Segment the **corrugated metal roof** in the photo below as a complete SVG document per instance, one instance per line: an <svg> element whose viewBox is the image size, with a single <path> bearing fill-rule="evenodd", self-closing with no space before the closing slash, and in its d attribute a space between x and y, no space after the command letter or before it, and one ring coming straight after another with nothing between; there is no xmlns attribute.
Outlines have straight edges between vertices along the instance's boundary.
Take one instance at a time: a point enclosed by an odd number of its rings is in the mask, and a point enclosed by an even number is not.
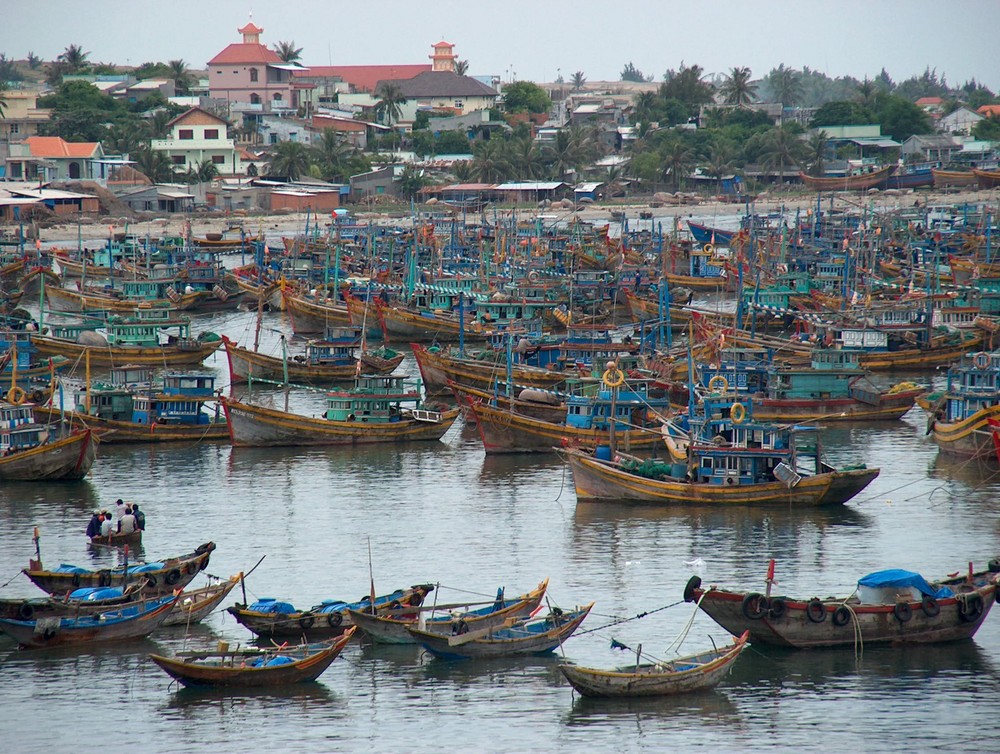
<svg viewBox="0 0 1000 754"><path fill-rule="evenodd" d="M495 190L502 191L538 191L555 190L567 185L563 182L510 182L494 186Z"/></svg>

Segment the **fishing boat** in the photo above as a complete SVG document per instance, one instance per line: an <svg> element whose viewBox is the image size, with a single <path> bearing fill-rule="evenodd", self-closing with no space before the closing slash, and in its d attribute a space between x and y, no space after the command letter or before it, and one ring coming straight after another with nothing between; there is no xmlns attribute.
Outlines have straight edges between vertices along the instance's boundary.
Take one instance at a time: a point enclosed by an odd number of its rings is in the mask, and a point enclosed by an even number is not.
<svg viewBox="0 0 1000 754"><path fill-rule="evenodd" d="M508 374L502 351L489 351L480 353L481 358L470 358L452 354L439 347L411 343L411 349L421 374L425 389L430 393L446 392L450 381L463 385L484 388L490 388L496 379ZM565 373L551 369L511 363L510 379L519 386L531 388L550 389L564 382L566 378Z"/></svg>
<svg viewBox="0 0 1000 754"><path fill-rule="evenodd" d="M52 617L73 616L102 612L116 606L132 602L143 597L141 593L144 586L140 583L130 584L126 589L112 587L102 588L80 588L59 597L51 596L40 598L17 598L0 600L0 617L25 621Z"/></svg>
<svg viewBox="0 0 1000 754"><path fill-rule="evenodd" d="M38 333L22 329L2 328L0 332L0 385L18 386L24 389L28 398L35 403L41 403L47 400L52 390L54 376L66 369L71 362L60 355L39 360L33 338Z"/></svg>
<svg viewBox="0 0 1000 754"><path fill-rule="evenodd" d="M942 187L946 186L959 187L965 187L977 185L978 179L974 171L970 170L947 170L934 168L932 170L933 180L935 187Z"/></svg>
<svg viewBox="0 0 1000 754"><path fill-rule="evenodd" d="M406 627L416 627L426 631L445 634L459 634L505 624L512 618L526 618L537 610L548 586L547 578L530 592L511 598L506 598L503 589L499 589L495 600L484 606L475 606L479 603L455 603L426 606L397 608L384 615L353 609L348 611L353 623L376 643L393 644L414 644L415 640Z"/></svg>
<svg viewBox="0 0 1000 754"><path fill-rule="evenodd" d="M976 177L980 188L984 189L988 189L1000 186L1000 170L993 170L973 169L972 172Z"/></svg>
<svg viewBox="0 0 1000 754"><path fill-rule="evenodd" d="M16 385L7 392L7 401L0 401L0 481L80 480L88 474L96 458L100 437L91 429L72 430L65 425L46 426L36 422L33 413L34 404L24 403L25 391Z"/></svg>
<svg viewBox="0 0 1000 754"><path fill-rule="evenodd" d="M113 443L200 441L228 441L229 433L215 389L215 375L201 372L173 371L166 373L158 384L152 381L152 367L128 365L111 370L111 383L91 382L87 379L85 387L74 392L72 410L59 405L34 407L35 418L45 424L62 420L98 431L104 442ZM208 404L214 405L214 411L208 412Z"/></svg>
<svg viewBox="0 0 1000 754"><path fill-rule="evenodd" d="M774 579L773 560L768 568L767 589L763 592L726 590L713 585L703 589L700 577L693 576L685 587L684 600L694 602L717 623L734 635L749 631L750 642L802 648L912 643L937 643L971 638L984 621L995 601L1000 561L992 560L988 571L975 573L970 566L969 573L929 583L916 573L899 569L876 572L860 579L854 592L844 598L797 598L770 595Z"/></svg>
<svg viewBox="0 0 1000 754"><path fill-rule="evenodd" d="M172 658L154 654L149 655L150 659L170 676L186 687L225 687L253 688L277 686L315 681L332 663L351 639L356 629L352 627L338 638L318 644L307 644L259 649L230 649L223 644L216 652L184 652Z"/></svg>
<svg viewBox="0 0 1000 754"><path fill-rule="evenodd" d="M840 177L816 177L800 171L799 176L806 187L817 191L855 191L864 190L875 187L891 176L896 169L897 165L891 165L878 169L869 168L867 172L861 172Z"/></svg>
<svg viewBox="0 0 1000 754"><path fill-rule="evenodd" d="M103 326L104 334L100 333L94 325L50 325L51 335L35 335L33 339L39 356L61 356L75 362L89 360L90 366L108 369L125 364L150 365L160 367L198 365L219 348L222 341L217 334L206 331L194 338L190 337L190 320L174 318L168 311L153 309L138 309L134 317L110 317ZM161 332L166 332L166 339L161 339Z"/></svg>
<svg viewBox="0 0 1000 754"><path fill-rule="evenodd" d="M584 696L596 698L626 698L674 695L701 691L715 687L730 671L734 662L747 647L749 632L745 632L730 645L673 659L649 663L639 663L610 670L591 668L569 663L560 663L559 669L575 690Z"/></svg>
<svg viewBox="0 0 1000 754"><path fill-rule="evenodd" d="M39 559L33 559L22 572L38 587L49 594L65 594L81 587L109 587L113 585L127 586L131 582L145 583L145 595L158 595L169 594L187 585L198 573L207 567L211 553L217 548L213 542L200 545L193 553L163 560L119 566L111 569L92 570L73 565L63 564L53 570L44 569Z"/></svg>
<svg viewBox="0 0 1000 754"><path fill-rule="evenodd" d="M242 347L223 335L223 343L228 359L231 385L251 381L266 381L280 383L288 382L309 385L320 385L353 380L358 374L359 369L366 374L389 374L403 361L404 355L387 348L368 350L363 347L360 330L355 328L330 328L324 340L309 340L303 354L290 357L275 357Z"/></svg>
<svg viewBox="0 0 1000 754"><path fill-rule="evenodd" d="M283 308L290 316L294 334L303 334L324 333L329 327L342 327L351 326L351 319L346 305L338 302L333 298L322 298L317 295L299 293L289 286L283 285L280 290Z"/></svg>
<svg viewBox="0 0 1000 754"><path fill-rule="evenodd" d="M565 612L556 607L543 617L510 621L500 627L490 627L453 635L424 630L411 626L407 628L417 643L437 657L445 659L489 658L547 654L563 644L576 630L587 616L595 603L591 603L581 608Z"/></svg>
<svg viewBox="0 0 1000 754"><path fill-rule="evenodd" d="M946 388L926 409L928 413L927 431L943 453L969 458L990 459L995 458L995 448L989 424L990 419L1000 419L1000 352L981 351L967 356L948 371Z"/></svg>
<svg viewBox="0 0 1000 754"><path fill-rule="evenodd" d="M179 625L185 626L199 622L213 612L230 593L241 580L243 574L237 574L226 580L209 577L210 581L207 585L192 589L186 589L174 607L170 614L161 625L165 627Z"/></svg>
<svg viewBox="0 0 1000 754"><path fill-rule="evenodd" d="M459 416L459 409L433 410L420 407L420 393L405 386L406 375L362 375L356 379L352 389L327 393L327 409L322 418L315 418L241 402L223 396L221 400L226 414L232 445L237 446L319 446L440 440ZM418 405L413 408L404 407L408 403Z"/></svg>
<svg viewBox="0 0 1000 754"><path fill-rule="evenodd" d="M133 548L140 547L142 539L142 530L136 529L131 532L113 532L107 535L95 535L90 538L90 544L96 546L122 548L126 546Z"/></svg>
<svg viewBox="0 0 1000 754"><path fill-rule="evenodd" d="M299 610L289 603L271 598L260 598L250 605L239 602L226 610L242 625L261 638L285 638L304 637L308 639L318 639L339 635L353 625L349 610L372 612L373 608L372 596L367 595L353 603L334 599L326 600L306 610ZM432 584L422 584L374 597L374 610L376 615L384 615L401 608L417 608L422 605L426 596L435 588Z"/></svg>
<svg viewBox="0 0 1000 754"><path fill-rule="evenodd" d="M117 605L100 612L69 616L55 616L25 620L0 618L0 630L12 637L23 648L41 648L112 641L118 642L142 638L149 635L164 621L179 598L179 593Z"/></svg>

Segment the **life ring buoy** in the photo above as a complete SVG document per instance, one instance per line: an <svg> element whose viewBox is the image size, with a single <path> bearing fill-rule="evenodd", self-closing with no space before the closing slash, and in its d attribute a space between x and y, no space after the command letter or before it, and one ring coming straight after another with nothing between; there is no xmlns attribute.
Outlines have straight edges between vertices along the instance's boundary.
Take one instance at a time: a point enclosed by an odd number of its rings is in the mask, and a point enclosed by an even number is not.
<svg viewBox="0 0 1000 754"><path fill-rule="evenodd" d="M840 605L834 612L832 616L832 621L835 626L840 627L846 626L851 621L852 613L850 609L844 605Z"/></svg>
<svg viewBox="0 0 1000 754"><path fill-rule="evenodd" d="M528 274L528 280L532 282L536 282L538 280L539 276L538 272L533 270Z"/></svg>
<svg viewBox="0 0 1000 754"><path fill-rule="evenodd" d="M339 612L331 612L327 614L327 622L328 626L332 628L336 628L340 626L343 622L343 615Z"/></svg>
<svg viewBox="0 0 1000 754"><path fill-rule="evenodd" d="M742 424L746 417L746 410L744 404L735 401L730 408L730 417L733 423L738 424Z"/></svg>
<svg viewBox="0 0 1000 754"><path fill-rule="evenodd" d="M927 617L936 617L940 612L940 607L936 599L929 595L925 595L922 600L921 605L922 610Z"/></svg>
<svg viewBox="0 0 1000 754"><path fill-rule="evenodd" d="M912 617L912 609L908 602L897 602L893 610L895 618L901 623L907 623Z"/></svg>
<svg viewBox="0 0 1000 754"><path fill-rule="evenodd" d="M165 576L165 582L169 585L174 585L180 580L181 574L179 569L175 568L168 572Z"/></svg>
<svg viewBox="0 0 1000 754"><path fill-rule="evenodd" d="M703 247L703 251L708 254L714 253L715 249L714 245L710 243L706 243Z"/></svg>
<svg viewBox="0 0 1000 754"><path fill-rule="evenodd" d="M769 616L771 619L778 620L782 618L787 611L787 604L786 600L780 597L776 597L771 600L769 608Z"/></svg>
<svg viewBox="0 0 1000 754"><path fill-rule="evenodd" d="M826 610L824 604L818 599L813 599L806 605L806 613L809 620L814 623L822 623L826 617Z"/></svg>
<svg viewBox="0 0 1000 754"><path fill-rule="evenodd" d="M313 626L315 621L315 617L311 614L305 614L300 617L298 621L300 627L307 630Z"/></svg>
<svg viewBox="0 0 1000 754"><path fill-rule="evenodd" d="M683 598L685 602L692 602L695 598L695 591L699 589L702 583L701 577L694 575L688 581L684 589Z"/></svg>
<svg viewBox="0 0 1000 754"><path fill-rule="evenodd" d="M727 391L729 386L728 380L722 375L717 374L710 379L708 386L709 390L714 393L723 393Z"/></svg>
<svg viewBox="0 0 1000 754"><path fill-rule="evenodd" d="M989 367L990 361L990 355L986 352L977 352L974 357L974 364L976 368L981 370Z"/></svg>
<svg viewBox="0 0 1000 754"><path fill-rule="evenodd" d="M743 613L745 617L751 620L759 620L765 615L769 607L768 600L764 595L757 593L749 593L743 599L741 607Z"/></svg>
<svg viewBox="0 0 1000 754"><path fill-rule="evenodd" d="M27 396L27 394L25 390L19 386L15 385L9 389L6 395L7 400L12 404L17 405L23 404Z"/></svg>
<svg viewBox="0 0 1000 754"><path fill-rule="evenodd" d="M602 381L605 386L613 389L619 387L624 384L625 378L624 372L622 370L615 368L609 368L602 374Z"/></svg>

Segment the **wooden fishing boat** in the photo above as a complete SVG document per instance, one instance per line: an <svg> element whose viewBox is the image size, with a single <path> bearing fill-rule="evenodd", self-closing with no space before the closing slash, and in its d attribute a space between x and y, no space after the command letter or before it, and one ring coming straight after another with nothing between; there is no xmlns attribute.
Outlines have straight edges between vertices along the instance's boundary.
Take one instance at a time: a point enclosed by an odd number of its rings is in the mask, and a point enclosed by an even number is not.
<svg viewBox="0 0 1000 754"><path fill-rule="evenodd" d="M226 414L233 446L319 446L440 440L459 416L459 408L437 411L424 408L407 408L402 404L419 402L420 394L404 387L405 376L379 375L362 375L356 379L354 389L327 393L327 410L321 419L240 402L223 396L221 400Z"/></svg>
<svg viewBox="0 0 1000 754"><path fill-rule="evenodd" d="M928 415L927 430L943 453L967 458L991 460L996 456L990 422L1000 417L1000 352L978 352L967 356L948 371L945 391L924 407Z"/></svg>
<svg viewBox="0 0 1000 754"><path fill-rule="evenodd" d="M1000 463L1000 418L996 418L990 417L988 421L992 437L995 456L998 463Z"/></svg>
<svg viewBox="0 0 1000 754"><path fill-rule="evenodd" d="M101 612L84 614L77 616L58 616L28 620L0 618L0 630L12 637L24 648L51 647L111 641L118 642L145 637L154 631L168 616L174 604L179 598L179 593L118 605Z"/></svg>
<svg viewBox="0 0 1000 754"><path fill-rule="evenodd" d="M976 177L980 188L988 189L1000 186L1000 170L991 170L973 169L972 172Z"/></svg>
<svg viewBox="0 0 1000 754"><path fill-rule="evenodd" d="M261 598L252 604L237 603L226 610L242 625L261 638L287 638L304 637L309 640L338 636L353 625L349 610L372 612L372 600L368 594L356 602L350 603L335 599L327 600L306 610L300 610L288 603L271 598ZM375 615L384 615L401 608L416 608L421 606L426 596L434 589L433 585L424 584L398 590L386 595L376 596L374 602Z"/></svg>
<svg viewBox="0 0 1000 754"><path fill-rule="evenodd" d="M249 688L268 687L315 681L333 662L353 636L355 628L350 628L339 638L319 644L308 644L261 649L221 649L215 652L191 652L179 654L171 658L150 653L149 658L170 676L186 687L230 687Z"/></svg>
<svg viewBox="0 0 1000 754"><path fill-rule="evenodd" d="M560 663L559 669L576 691L586 697L603 698L624 698L662 696L696 692L715 687L731 669L734 662L748 645L749 632L745 632L730 645L666 661L625 666L611 670L605 670L585 667L570 663Z"/></svg>
<svg viewBox="0 0 1000 754"><path fill-rule="evenodd" d="M766 593L731 591L713 585L703 590L699 576L692 577L685 588L684 599L693 601L717 623L734 635L749 631L751 643L772 644L801 648L944 642L971 638L984 621L995 601L1000 562L993 560L989 571L942 579L931 584L915 573L898 570L875 573L860 580L858 588L850 596L834 598L796 598L770 595L770 584L773 580L773 563L770 571Z"/></svg>
<svg viewBox="0 0 1000 754"><path fill-rule="evenodd" d="M555 607L547 616L525 620L508 621L507 625L500 627L491 627L456 635L442 634L411 627L407 628L417 643L437 657L445 659L488 658L547 654L563 644L586 618L595 603L591 603L581 608L565 612Z"/></svg>
<svg viewBox="0 0 1000 754"><path fill-rule="evenodd" d="M216 580L212 576L213 582L204 586L187 590L183 593L171 612L161 625L163 626L188 625L199 622L213 612L230 593L240 581L242 574L237 574L226 580Z"/></svg>
<svg viewBox="0 0 1000 754"><path fill-rule="evenodd" d="M503 353L490 354L493 358L481 360L450 355L445 349L426 347L418 343L411 343L411 348L421 374L425 389L430 393L440 393L448 391L450 382L486 389L490 388L497 378L505 378L507 374ZM550 389L565 382L566 374L555 370L512 363L510 373L512 381L519 386L533 388Z"/></svg>
<svg viewBox="0 0 1000 754"><path fill-rule="evenodd" d="M113 607L133 602L145 596L141 594L143 587L142 583L135 583L124 589L111 587L105 588L84 588L75 590L59 597L51 596L42 598L12 599L0 599L0 617L25 621L52 617L73 616L103 612Z"/></svg>
<svg viewBox="0 0 1000 754"><path fill-rule="evenodd" d="M852 191L865 190L876 186L886 180L896 169L896 165L890 165L877 170L840 177L815 177L803 172L798 173L805 187L818 191Z"/></svg>
<svg viewBox="0 0 1000 754"><path fill-rule="evenodd" d="M122 548L126 546L133 548L140 546L142 539L142 530L137 529L132 532L113 532L108 535L95 535L90 538L90 544L103 547L115 547Z"/></svg>
<svg viewBox="0 0 1000 754"><path fill-rule="evenodd" d="M378 310L384 339L388 342L394 341L435 340L458 341L460 332L463 328L458 315L449 311L427 310L406 307L401 305L385 305ZM481 324L476 321L470 312L464 322L464 338L471 341L484 339Z"/></svg>
<svg viewBox="0 0 1000 754"><path fill-rule="evenodd" d="M548 579L544 579L534 590L514 598L504 598L502 589L498 591L497 599L483 607L476 607L472 604L466 603L397 608L384 615L354 609L348 610L352 622L376 643L393 644L414 644L415 640L406 627L417 627L430 632L445 634L458 634L503 625L512 618L526 618L536 611L547 589Z"/></svg>
<svg viewBox="0 0 1000 754"><path fill-rule="evenodd" d="M284 310L288 312L291 319L293 332L299 334L324 333L330 327L343 327L352 325L347 306L332 299L322 299L297 292L290 287L284 286L280 289Z"/></svg>
<svg viewBox="0 0 1000 754"><path fill-rule="evenodd" d="M956 187L962 187L973 186L978 183L978 178L973 170L948 170L933 168L932 173L935 187L951 186Z"/></svg>
<svg viewBox="0 0 1000 754"><path fill-rule="evenodd" d="M160 561L131 564L126 570L123 566L95 571L76 566L63 564L54 570L45 570L40 562L32 560L29 567L21 570L34 584L47 593L61 595L82 587L103 587L115 585L127 586L131 582L145 583L145 595L158 595L169 594L187 585L199 572L207 567L211 554L217 546L213 543L208 542L201 545L192 553Z"/></svg>
<svg viewBox="0 0 1000 754"><path fill-rule="evenodd" d="M89 429L71 430L61 424L50 427L37 423L33 415L33 404L0 402L0 481L79 480L86 476L95 461L100 439L98 434ZM8 393L8 397L23 400L24 390L15 386Z"/></svg>
<svg viewBox="0 0 1000 754"><path fill-rule="evenodd" d="M567 414L567 407L564 394L532 388L514 387L511 397L498 390L484 390L454 383L448 384L459 405L467 407L466 423L474 423L477 419L471 409L472 403L489 403L504 411L510 411L558 425L565 421Z"/></svg>
<svg viewBox="0 0 1000 754"><path fill-rule="evenodd" d="M252 379L282 383L286 374L289 382L310 385L320 385L354 380L360 370L367 374L389 374L403 361L404 355L388 349L369 350L361 348L359 337L332 339L328 338L322 341L310 341L303 355L284 359L270 356L240 346L223 335L223 343L228 359L231 384L244 383ZM351 332L357 332L352 328L345 328Z"/></svg>

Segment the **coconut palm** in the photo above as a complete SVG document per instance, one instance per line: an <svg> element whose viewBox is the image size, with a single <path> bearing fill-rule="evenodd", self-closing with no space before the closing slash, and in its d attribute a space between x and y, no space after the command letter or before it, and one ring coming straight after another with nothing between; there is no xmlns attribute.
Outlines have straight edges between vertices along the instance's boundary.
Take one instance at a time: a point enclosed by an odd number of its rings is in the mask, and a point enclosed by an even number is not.
<svg viewBox="0 0 1000 754"><path fill-rule="evenodd" d="M562 129L556 133L556 137L551 144L545 146L552 174L556 178L562 182L571 172L575 172L582 160L581 155L581 144L579 140L579 133L575 134L570 130Z"/></svg>
<svg viewBox="0 0 1000 754"><path fill-rule="evenodd" d="M458 75L463 76L467 75L469 68L469 64L468 60L458 60L455 64L455 73Z"/></svg>
<svg viewBox="0 0 1000 754"><path fill-rule="evenodd" d="M164 109L160 109L155 111L145 122L145 126L149 138L158 139L166 138L169 132L168 124L173 118L170 112Z"/></svg>
<svg viewBox="0 0 1000 754"><path fill-rule="evenodd" d="M511 173L511 166L504 151L502 144L499 140L491 139L492 140L479 142L474 146L473 171L477 179L483 182L494 183L505 181Z"/></svg>
<svg viewBox="0 0 1000 754"><path fill-rule="evenodd" d="M730 174L734 167L734 163L731 152L725 145L717 145L712 147L709 152L708 172L717 180L716 191L721 194L721 183L723 177Z"/></svg>
<svg viewBox="0 0 1000 754"><path fill-rule="evenodd" d="M751 70L747 67L734 67L721 86L720 91L724 98L725 103L743 107L754 101L757 95L757 86L751 83Z"/></svg>
<svg viewBox="0 0 1000 754"><path fill-rule="evenodd" d="M199 163L195 171L197 182L207 182L219 176L219 170L217 164L213 162L211 158L206 158Z"/></svg>
<svg viewBox="0 0 1000 754"><path fill-rule="evenodd" d="M640 92L635 98L634 111L636 121L640 123L648 123L654 119L654 111L658 102L658 96L653 92Z"/></svg>
<svg viewBox="0 0 1000 754"><path fill-rule="evenodd" d="M679 190L682 184L682 180L694 164L696 153L681 140L676 140L666 146L662 152L661 175L665 178L669 175L672 180L675 192Z"/></svg>
<svg viewBox="0 0 1000 754"><path fill-rule="evenodd" d="M348 177L349 169L349 161L355 151L343 134L330 128L325 128L322 132L319 139L314 143L314 149L321 172L321 177L327 180L343 180Z"/></svg>
<svg viewBox="0 0 1000 754"><path fill-rule="evenodd" d="M275 51L284 63L290 63L298 61L301 56L302 48L296 48L294 42L281 41L277 43Z"/></svg>
<svg viewBox="0 0 1000 754"><path fill-rule="evenodd" d="M877 85L866 76L862 82L857 85L857 91L858 99L862 105L868 107L874 104L879 92Z"/></svg>
<svg viewBox="0 0 1000 754"><path fill-rule="evenodd" d="M518 179L526 181L534 180L542 177L544 170L541 153L534 139L528 137L520 139L515 139L508 143L508 159L512 166Z"/></svg>
<svg viewBox="0 0 1000 754"><path fill-rule="evenodd" d="M571 79L573 91L578 91L582 89L587 80L583 71L575 71L572 75Z"/></svg>
<svg viewBox="0 0 1000 754"><path fill-rule="evenodd" d="M101 141L105 149L109 152L123 155L136 153L144 141L142 131L129 125L115 123L111 126Z"/></svg>
<svg viewBox="0 0 1000 754"><path fill-rule="evenodd" d="M800 73L790 68L786 68L782 63L772 71L770 75L772 96L785 107L795 105L802 97L802 86Z"/></svg>
<svg viewBox="0 0 1000 754"><path fill-rule="evenodd" d="M772 130L768 135L761 152L761 166L766 170L777 168L778 183L782 183L785 166L798 164L803 161L804 146L802 141L790 131L783 127L779 127Z"/></svg>
<svg viewBox="0 0 1000 754"><path fill-rule="evenodd" d="M192 76L188 70L188 67L185 61L181 59L170 60L167 65L170 70L169 75L174 80L176 90L178 94L187 94L190 90Z"/></svg>
<svg viewBox="0 0 1000 754"><path fill-rule="evenodd" d="M398 85L392 82L383 82L375 93L380 98L375 106L375 114L377 118L384 121L386 125L390 126L402 116L401 105L406 104L407 100Z"/></svg>
<svg viewBox="0 0 1000 754"><path fill-rule="evenodd" d="M58 56L58 60L64 64L66 73L73 73L79 71L87 65L87 56L91 53L83 51L80 45L71 44Z"/></svg>
<svg viewBox="0 0 1000 754"><path fill-rule="evenodd" d="M815 176L822 176L824 173L824 160L829 142L829 136L826 131L822 130L817 132L812 133L803 150L803 161L809 174Z"/></svg>
<svg viewBox="0 0 1000 754"><path fill-rule="evenodd" d="M304 144L300 142L285 141L273 146L268 161L268 175L282 177L286 177L292 181L296 180L304 174L308 174L312 162L309 148Z"/></svg>
<svg viewBox="0 0 1000 754"><path fill-rule="evenodd" d="M6 94L9 86L6 81L0 81L0 119L6 119L6 107L7 109Z"/></svg>
<svg viewBox="0 0 1000 754"><path fill-rule="evenodd" d="M476 174L473 161L467 160L460 160L452 164L451 171L457 182L463 183L470 182L474 179Z"/></svg>
<svg viewBox="0 0 1000 754"><path fill-rule="evenodd" d="M174 176L173 167L165 152L154 150L144 145L137 148L134 156L136 169L145 175L154 183L160 183L170 181Z"/></svg>

